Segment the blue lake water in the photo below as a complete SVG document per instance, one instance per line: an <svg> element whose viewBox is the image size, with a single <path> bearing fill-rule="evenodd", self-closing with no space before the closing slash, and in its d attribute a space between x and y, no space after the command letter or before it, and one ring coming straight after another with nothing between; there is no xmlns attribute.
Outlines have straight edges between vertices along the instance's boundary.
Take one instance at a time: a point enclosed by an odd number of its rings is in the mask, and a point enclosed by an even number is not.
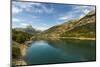
<svg viewBox="0 0 100 67"><path fill-rule="evenodd" d="M24 58L26 62L28 65L31 64L35 65L40 64L59 63L63 63L67 62L65 63L73 62L88 61L95 61L96 59L96 44L94 39L94 41L92 40L68 40L64 39L66 40L59 40L53 41L55 40L45 41L46 40L35 41L28 47L25 58Z"/></svg>

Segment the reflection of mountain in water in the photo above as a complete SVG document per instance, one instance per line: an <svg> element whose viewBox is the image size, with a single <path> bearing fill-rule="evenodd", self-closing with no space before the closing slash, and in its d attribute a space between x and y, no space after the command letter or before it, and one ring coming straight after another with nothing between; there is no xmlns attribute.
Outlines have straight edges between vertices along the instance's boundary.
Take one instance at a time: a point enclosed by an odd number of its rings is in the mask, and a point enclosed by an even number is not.
<svg viewBox="0 0 100 67"><path fill-rule="evenodd" d="M70 40L66 39L68 40L46 40L48 41L42 40L41 42L41 40L33 42L29 48L28 48L25 58L25 62L26 60L27 64L39 64L54 63L58 63L71 62L86 61L94 61L96 60L95 47L95 41L86 40L88 41L82 40Z"/></svg>
<svg viewBox="0 0 100 67"><path fill-rule="evenodd" d="M71 56L75 56L76 54L76 57L80 57L80 56L84 57L86 57L84 58L88 60L90 57L91 60L95 60L95 56L94 58L96 49L95 43L97 43L95 41L87 40L70 40L66 39L68 40L64 39L66 40L59 40L53 41L55 40L51 41L49 39L48 44L54 47L59 49L59 48L63 51L65 51L63 52Z"/></svg>

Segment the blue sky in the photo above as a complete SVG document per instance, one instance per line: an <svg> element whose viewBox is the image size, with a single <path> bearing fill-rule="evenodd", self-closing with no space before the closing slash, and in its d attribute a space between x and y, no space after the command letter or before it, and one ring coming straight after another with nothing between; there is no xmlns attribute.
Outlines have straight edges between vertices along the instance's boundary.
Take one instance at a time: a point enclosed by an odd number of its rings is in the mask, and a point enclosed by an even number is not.
<svg viewBox="0 0 100 67"><path fill-rule="evenodd" d="M13 28L18 27L26 27L28 25L32 25L33 27L34 28L38 30L42 30L42 31L47 29L55 25L61 24L70 20L78 19L83 17L84 16L89 12L92 10L96 9L95 8L94 6L85 6L75 5L55 4L51 3L47 4L48 3L43 3L27 2L17 2L13 1L12 4L12 26Z"/></svg>

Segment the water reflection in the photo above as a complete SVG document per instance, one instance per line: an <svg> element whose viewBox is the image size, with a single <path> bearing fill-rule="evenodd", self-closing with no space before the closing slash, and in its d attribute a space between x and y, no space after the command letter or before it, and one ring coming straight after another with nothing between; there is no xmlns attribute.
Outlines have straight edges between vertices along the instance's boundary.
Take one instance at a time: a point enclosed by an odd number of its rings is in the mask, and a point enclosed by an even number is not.
<svg viewBox="0 0 100 67"><path fill-rule="evenodd" d="M95 41L87 40L69 40L63 39L65 40L49 40L43 41L45 40L40 41L36 41L32 43L30 47L27 49L27 53L25 57L25 62L26 60L27 64L39 64L54 63L69 62L84 61L91 61L95 60L95 47L96 49L95 45Z"/></svg>

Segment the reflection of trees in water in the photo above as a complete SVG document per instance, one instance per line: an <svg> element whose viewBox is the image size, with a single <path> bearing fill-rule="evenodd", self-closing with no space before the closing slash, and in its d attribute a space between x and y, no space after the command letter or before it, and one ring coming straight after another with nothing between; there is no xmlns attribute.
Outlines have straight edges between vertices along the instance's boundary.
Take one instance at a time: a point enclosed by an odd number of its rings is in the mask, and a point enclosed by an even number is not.
<svg viewBox="0 0 100 67"><path fill-rule="evenodd" d="M69 46L72 47L70 46L75 47L80 47L85 48L86 47L95 46L95 41L91 40L72 40L66 39L63 39L59 40L47 40L47 42L51 45L55 47L67 47Z"/></svg>
<svg viewBox="0 0 100 67"><path fill-rule="evenodd" d="M91 60L95 60L95 55L96 51L95 53L96 48L95 45L95 41L91 40L72 40L65 39L61 40L48 40L48 44L56 48L63 50L65 53L70 55L71 57L71 55L74 56L76 55L78 57L83 57L87 59L87 61L90 57Z"/></svg>
<svg viewBox="0 0 100 67"><path fill-rule="evenodd" d="M56 48L62 52L65 56L66 57L72 57L70 58L76 57L77 60L81 59L82 60L87 61L91 60L95 60L96 55L95 57L96 53L96 46L95 48L96 43L95 42L97 41L93 40L78 40L72 39L74 40L65 39L62 39L58 40L42 40L45 41L45 43L47 43L52 47ZM32 44L37 43L35 42L40 42L41 40L42 39L34 39Z"/></svg>

